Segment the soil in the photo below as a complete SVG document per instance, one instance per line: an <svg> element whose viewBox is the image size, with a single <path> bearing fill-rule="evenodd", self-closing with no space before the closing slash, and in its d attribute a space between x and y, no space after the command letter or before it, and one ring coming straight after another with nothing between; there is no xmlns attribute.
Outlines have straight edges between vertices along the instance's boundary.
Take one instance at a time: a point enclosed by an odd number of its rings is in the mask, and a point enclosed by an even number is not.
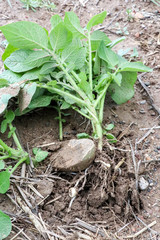
<svg viewBox="0 0 160 240"><path fill-rule="evenodd" d="M32 169L27 166L26 173L26 178L20 178L20 169L13 175L10 189L6 195L0 195L0 209L10 215L13 225L13 229L8 239L12 239L22 228L23 230L13 239L128 239L136 237L136 233L147 225L156 220L155 225L137 236L140 239L160 239L160 182L159 178L160 172L159 164L160 158L160 128L150 128L160 126L160 53L160 8L150 1L127 0L85 1L55 1L56 8L54 12L44 9L37 9L35 13L31 10L27 11L19 1L11 0L12 8L9 7L8 2L3 0L0 4L0 15L1 25L21 20L34 21L49 29L51 16L56 13L64 16L65 11L75 11L80 18L83 26L95 14L107 9L108 16L102 26L103 30L112 40L121 36L117 33L117 22L122 33L125 34L124 27L127 27L128 34L125 40L117 46L115 50L130 48L136 48L139 54L136 60L141 60L147 65L154 69L154 71L140 76L135 86L135 96L125 104L117 105L107 97L105 105L104 124L115 123L113 132L119 141L114 145L109 145L105 139L102 153L97 152L95 161L87 170L77 173L71 172L67 173L54 171L50 160L53 152L60 148L60 143L58 139L58 122L54 118L58 115L54 109L41 109L16 119L15 124L19 138L25 150L31 152L32 147L50 143L56 143L46 148L50 153L48 158L36 168ZM90 133L91 127L86 120L76 113L71 111L64 124L63 130L64 134L64 140L75 138L77 133L85 132ZM39 218L49 232L44 234L34 225L29 214L25 213L20 206L17 196L24 200L18 187L23 191L33 214ZM137 182L140 177L144 177L150 183L146 191L136 190ZM78 193L71 203L69 191L76 186ZM128 19L126 9L131 9L135 18ZM6 135L3 140L12 145ZM0 43L5 39L0 32ZM1 56L4 50L1 43L0 52ZM151 134L142 139L149 130ZM106 168L106 164L111 164L110 168ZM1 61L0 66L3 71L3 65Z"/></svg>

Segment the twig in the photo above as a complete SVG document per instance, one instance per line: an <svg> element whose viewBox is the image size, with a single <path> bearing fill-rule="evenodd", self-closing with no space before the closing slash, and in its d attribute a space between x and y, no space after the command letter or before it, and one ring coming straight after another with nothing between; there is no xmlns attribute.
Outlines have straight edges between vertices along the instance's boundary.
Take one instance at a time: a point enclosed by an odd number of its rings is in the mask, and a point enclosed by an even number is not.
<svg viewBox="0 0 160 240"><path fill-rule="evenodd" d="M138 162L138 165L136 162L134 150L132 145L130 141L129 140L130 148L131 148L131 152L133 163L135 172L136 186L136 190L138 190L138 174L141 161Z"/></svg>
<svg viewBox="0 0 160 240"><path fill-rule="evenodd" d="M12 223L13 227L19 230L19 231L22 230L21 233L21 234L25 235L24 236L27 240L31 240L23 231L23 229L21 229Z"/></svg>
<svg viewBox="0 0 160 240"><path fill-rule="evenodd" d="M133 238L133 239L137 237L148 229L155 225L155 224L158 222L154 221L153 222L148 225L147 225L142 229L136 233L132 235L124 236L120 236L122 237L117 236L117 234L115 234L117 238L122 239L129 239Z"/></svg>
<svg viewBox="0 0 160 240"><path fill-rule="evenodd" d="M151 128L140 128L140 130L144 131L145 130L150 130ZM160 126L155 126L153 127L152 128L153 129L160 129Z"/></svg>
<svg viewBox="0 0 160 240"><path fill-rule="evenodd" d="M147 73L143 73L141 74L137 77L139 82L146 92L149 98L151 106L153 107L156 112L160 115L160 110L154 103L154 101L149 92L148 89L143 81L142 82L141 76L143 76Z"/></svg>
<svg viewBox="0 0 160 240"><path fill-rule="evenodd" d="M151 134L153 130L156 126L152 126L154 127L150 128L148 132L146 132L144 136L137 141L136 140L136 145L139 144L147 137Z"/></svg>
<svg viewBox="0 0 160 240"><path fill-rule="evenodd" d="M28 200L25 194L20 187L16 184L15 184L22 197L28 206L29 208L33 209L33 206L32 205Z"/></svg>
<svg viewBox="0 0 160 240"><path fill-rule="evenodd" d="M40 146L40 148L49 146L57 144L55 143L57 142L53 142L49 143L41 145L35 146L39 148Z"/></svg>

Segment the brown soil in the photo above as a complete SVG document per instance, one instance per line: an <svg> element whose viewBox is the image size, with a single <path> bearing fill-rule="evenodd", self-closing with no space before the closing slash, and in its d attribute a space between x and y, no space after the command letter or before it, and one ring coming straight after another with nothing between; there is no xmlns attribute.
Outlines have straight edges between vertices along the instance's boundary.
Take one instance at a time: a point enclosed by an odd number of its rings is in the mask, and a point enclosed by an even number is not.
<svg viewBox="0 0 160 240"><path fill-rule="evenodd" d="M95 161L87 170L79 173L72 173L56 172L52 169L51 158L52 152L56 151L60 146L58 139L58 122L54 119L57 113L51 109L41 109L16 119L15 124L19 138L25 150L30 152L33 147L48 143L56 142L48 148L50 156L34 170L27 167L25 180L20 178L20 170L16 172L12 180L11 188L6 195L0 195L0 209L6 212L12 217L13 229L11 235L6 239L10 239L21 230L31 239L124 239L124 236L133 235L148 224L156 220L157 224L151 228L155 231L148 230L138 236L139 239L158 239L160 232L160 183L159 176L160 172L159 163L151 160L160 160L160 135L159 128L155 129L143 140L138 144L134 144L149 131L141 129L160 125L158 113L160 109L160 103L159 99L160 93L160 47L158 43L160 16L160 9L149 1L119 1L113 0L99 1L95 0L86 2L85 7L78 1L60 1L54 2L57 7L55 12L63 16L65 11L75 11L84 25L94 14L104 10L108 10L108 16L103 25L105 31L111 39L118 38L115 27L118 22L122 31L125 25L129 33L125 41L118 45L115 50L137 47L139 55L138 60L142 60L146 64L155 70L151 73L147 73L139 79L146 83L149 96L138 80L135 89L135 96L125 104L118 106L107 98L104 115L104 124L113 122L115 126L113 133L119 140L117 144L110 146L104 138L104 147L102 153L97 152ZM50 25L49 20L53 13L44 9L40 9L35 12L23 9L20 1L10 0L12 4L12 10L8 5L7 1L0 1L0 13L1 25L20 20L27 20L37 22L49 29ZM76 138L76 134L84 131L90 133L91 129L86 120L74 112L71 112L64 125L64 139ZM22 211L17 202L17 196L23 197L17 189L16 185L20 186L30 204L31 211L45 222L46 228L52 233L44 234L39 233L32 223L29 215ZM141 175L150 183L148 190L143 191L136 191L136 183ZM130 22L126 13L126 9L131 9L134 14L139 13L143 15L142 19L137 18ZM70 189L76 186L78 193L72 204L69 194ZM86 226L90 225L91 229L80 225L80 219L85 221ZM14 239L28 239L22 233ZM32 185L44 198L37 195L30 186ZM135 171L138 167L138 162L140 165L137 178ZM5 40L0 32L0 41ZM3 54L3 47L0 47L0 53ZM111 164L110 168L106 168L106 164ZM8 141L7 137L3 136L3 140ZM7 143L12 145L12 141ZM134 164L134 156L136 165Z"/></svg>

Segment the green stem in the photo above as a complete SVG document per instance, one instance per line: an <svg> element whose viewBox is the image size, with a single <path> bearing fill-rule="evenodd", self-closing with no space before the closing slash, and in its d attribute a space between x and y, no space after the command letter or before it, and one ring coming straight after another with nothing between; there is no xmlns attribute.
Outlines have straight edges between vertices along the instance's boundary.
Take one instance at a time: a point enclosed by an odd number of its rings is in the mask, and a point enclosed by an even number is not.
<svg viewBox="0 0 160 240"><path fill-rule="evenodd" d="M105 98L105 93L102 98L100 103L99 116L99 120L102 125L103 117L104 106Z"/></svg>
<svg viewBox="0 0 160 240"><path fill-rule="evenodd" d="M15 132L13 132L12 136L16 145L19 150L23 151L22 147ZM12 123L9 123L9 129L11 130L13 127Z"/></svg>
<svg viewBox="0 0 160 240"><path fill-rule="evenodd" d="M11 150L10 146L9 148L0 138L0 144L4 149L5 150L8 152L12 151Z"/></svg>
<svg viewBox="0 0 160 240"><path fill-rule="evenodd" d="M88 40L89 54L89 80L91 91L93 91L92 75L92 56L91 43L90 34L90 30L88 33Z"/></svg>
<svg viewBox="0 0 160 240"><path fill-rule="evenodd" d="M10 156L11 155L6 155L8 156L4 156L0 157L0 160L8 159Z"/></svg>
<svg viewBox="0 0 160 240"><path fill-rule="evenodd" d="M97 122L99 123L96 123L95 127L96 129L96 133L98 137L98 150L102 151L103 143L103 132L101 123Z"/></svg>
<svg viewBox="0 0 160 240"><path fill-rule="evenodd" d="M106 85L103 91L102 92L96 100L94 104L95 109L101 100L105 95L108 88L110 84L110 80Z"/></svg>
<svg viewBox="0 0 160 240"><path fill-rule="evenodd" d="M10 172L11 175L17 168L20 164L27 160L28 156L26 156L24 157L20 160L19 160L15 166L14 166Z"/></svg>

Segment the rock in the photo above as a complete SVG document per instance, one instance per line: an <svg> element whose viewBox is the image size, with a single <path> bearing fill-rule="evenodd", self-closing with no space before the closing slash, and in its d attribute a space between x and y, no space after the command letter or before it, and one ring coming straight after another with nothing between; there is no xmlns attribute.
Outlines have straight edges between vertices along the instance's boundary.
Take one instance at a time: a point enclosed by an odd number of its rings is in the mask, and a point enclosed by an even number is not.
<svg viewBox="0 0 160 240"><path fill-rule="evenodd" d="M44 197L48 196L52 193L53 189L53 183L47 180L41 180L43 181L39 181L37 184L37 189L40 194Z"/></svg>
<svg viewBox="0 0 160 240"><path fill-rule="evenodd" d="M144 114L146 113L144 109L141 109L139 112L139 113Z"/></svg>
<svg viewBox="0 0 160 240"><path fill-rule="evenodd" d="M63 145L60 150L57 151L56 156L54 153L51 158L52 164L52 166L56 169L62 171L80 171L85 169L91 164L95 157L96 149L95 145L93 141L89 139L71 139L73 140L63 142Z"/></svg>
<svg viewBox="0 0 160 240"><path fill-rule="evenodd" d="M140 104L141 105L142 105L146 104L146 100L143 100L139 102Z"/></svg>
<svg viewBox="0 0 160 240"><path fill-rule="evenodd" d="M139 182L139 189L143 191L147 189L149 186L149 182L148 181L143 178L145 177L140 177Z"/></svg>

